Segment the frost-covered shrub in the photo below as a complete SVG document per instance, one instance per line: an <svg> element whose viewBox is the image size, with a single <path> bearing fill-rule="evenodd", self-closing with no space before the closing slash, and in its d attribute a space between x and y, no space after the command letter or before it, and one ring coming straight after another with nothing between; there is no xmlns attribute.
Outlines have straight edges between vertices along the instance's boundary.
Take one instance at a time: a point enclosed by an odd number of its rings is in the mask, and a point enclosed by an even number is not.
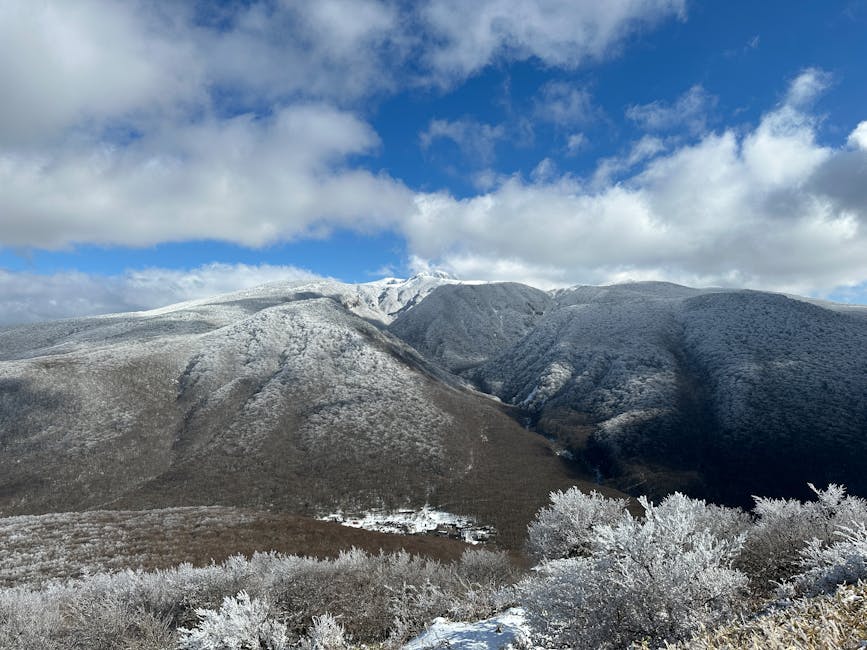
<svg viewBox="0 0 867 650"><path fill-rule="evenodd" d="M589 551L585 556L544 562L522 586L522 603L540 643L557 647L584 648L621 648L643 640L655 644L684 638L697 629L728 619L740 610L747 582L746 576L730 566L740 546L742 538L726 539L711 523L713 509L702 503L675 493L656 507L643 497L639 500L645 509L644 519L635 519L626 513L617 523L595 526L589 540Z"/></svg>
<svg viewBox="0 0 867 650"><path fill-rule="evenodd" d="M63 627L63 620L56 596L56 589L50 586L38 594L26 589L14 588L0 590L0 648L15 648L19 650L51 650L62 648L59 644L53 643L51 637L55 632Z"/></svg>
<svg viewBox="0 0 867 650"><path fill-rule="evenodd" d="M867 579L867 527L859 522L854 528L844 527L837 531L838 541L828 546L824 546L821 540L815 539L810 541L802 551L800 566L804 570L793 578L793 584L797 592L809 596L834 592L841 584L854 584L861 580Z"/></svg>
<svg viewBox="0 0 867 650"><path fill-rule="evenodd" d="M468 551L460 561L448 564L400 553L371 555L354 549L329 560L268 553L233 557L219 565L197 568L187 565L152 572L132 571L95 575L33 589L0 589L0 647L21 650L65 650L69 648L128 648L132 650L154 650L173 647L180 630L187 648L204 647L223 631L234 629L235 639L254 632L258 621L275 635L259 642L295 644L318 637L310 629L315 619L324 627L331 613L354 642L365 643L390 641L397 645L424 628L432 619L442 616L482 618L499 606L499 588L514 580L507 555L488 551Z"/></svg>
<svg viewBox="0 0 867 650"><path fill-rule="evenodd" d="M194 629L179 628L179 649L184 650L287 650L289 644L285 626L270 617L270 606L260 599L253 599L245 592L241 590L235 598L226 597L218 611L203 609L197 611L200 621L199 625Z"/></svg>
<svg viewBox="0 0 867 650"><path fill-rule="evenodd" d="M470 583L497 588L514 581L517 577L517 569L507 554L501 551L492 551L484 549L470 549L463 553L457 566L457 570L462 579Z"/></svg>
<svg viewBox="0 0 867 650"><path fill-rule="evenodd" d="M131 650L158 650L167 646L172 636L165 621L158 619L153 613L140 609L133 609L129 604L118 599L109 597L101 600L78 599L65 609L65 630L61 637L68 647L92 650L114 650L119 647Z"/></svg>
<svg viewBox="0 0 867 650"><path fill-rule="evenodd" d="M772 609L759 615L740 620L706 631L673 646L665 645L668 650L764 650L821 649L863 648L867 633L867 583L862 582L856 585L841 586L833 595L798 598L787 607L780 609ZM639 648L651 648L648 644Z"/></svg>
<svg viewBox="0 0 867 650"><path fill-rule="evenodd" d="M551 505L540 510L528 528L528 539L527 548L530 555L538 561L585 555L589 552L595 526L615 523L625 516L627 502L623 499L609 499L595 491L584 493L575 486L565 491L555 491L550 494Z"/></svg>
<svg viewBox="0 0 867 650"><path fill-rule="evenodd" d="M324 614L313 619L313 624L307 637L303 639L300 645L301 650L344 650L350 648L345 638L345 631L343 627L334 617L329 614Z"/></svg>
<svg viewBox="0 0 867 650"><path fill-rule="evenodd" d="M749 575L754 589L760 593L770 593L778 583L789 579L797 573L801 567L802 552L813 539L817 549L832 544L835 539L835 532L841 528L867 524L867 501L855 496L847 495L845 487L832 484L825 490L818 490L810 483L810 488L817 494L817 500L804 503L797 500L756 498L754 512L757 521L748 531L741 554L735 565Z"/></svg>
<svg viewBox="0 0 867 650"><path fill-rule="evenodd" d="M693 521L696 529L706 531L720 540L735 540L743 537L750 529L752 525L752 517L747 513L739 508L727 507L709 503L703 500L690 498L680 493L675 492L664 499L656 509L660 512L667 513L676 511L681 516Z"/></svg>

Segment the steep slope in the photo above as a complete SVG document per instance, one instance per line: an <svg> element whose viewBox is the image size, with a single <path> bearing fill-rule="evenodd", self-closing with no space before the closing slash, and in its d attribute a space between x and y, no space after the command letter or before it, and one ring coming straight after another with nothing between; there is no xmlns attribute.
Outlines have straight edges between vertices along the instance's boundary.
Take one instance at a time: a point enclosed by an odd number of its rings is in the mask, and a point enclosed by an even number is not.
<svg viewBox="0 0 867 650"><path fill-rule="evenodd" d="M453 372L459 373L475 367L508 349L529 332L551 302L550 296L542 291L516 283L499 283L495 284L442 286L433 291L417 308L405 312L390 325L390 331L411 345L425 356Z"/></svg>
<svg viewBox="0 0 867 650"><path fill-rule="evenodd" d="M491 400L463 389L450 376L423 360L414 350L370 321L382 302L356 303L350 298L373 293L332 282L326 286L276 285L149 312L0 330L0 474L0 510L5 514L108 508L130 508L221 504L314 513L336 508L434 504L475 516L501 529L504 540L517 544L530 517L550 490L570 484L575 477L542 440L523 430ZM391 309L418 299L375 287L375 296L384 294ZM516 506L503 507L502 495L517 490Z"/></svg>
<svg viewBox="0 0 867 650"><path fill-rule="evenodd" d="M748 503L751 493L798 495L807 483L844 482L858 492L867 492L867 480L860 469L867 463L867 322L858 308L816 304L775 294L747 291L698 290L665 283L637 283L602 287L580 287L552 292L552 301L507 345L502 345L497 328L489 325L495 314L493 306L457 298L463 287L444 287L431 294L431 327L424 329L420 311L396 320L391 329L433 360L457 370L469 368L470 349L482 350L475 360L489 359L464 373L482 389L523 410L537 430L561 440L620 488L661 495L675 489L726 501Z"/></svg>

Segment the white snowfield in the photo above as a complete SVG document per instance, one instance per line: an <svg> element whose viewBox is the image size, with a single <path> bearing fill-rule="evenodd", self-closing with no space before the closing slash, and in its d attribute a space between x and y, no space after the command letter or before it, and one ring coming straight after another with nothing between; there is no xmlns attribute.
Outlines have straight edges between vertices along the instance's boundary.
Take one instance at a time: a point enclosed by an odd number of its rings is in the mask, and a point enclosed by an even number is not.
<svg viewBox="0 0 867 650"><path fill-rule="evenodd" d="M442 511L426 506L419 510L406 509L395 511L370 511L355 515L338 512L319 517L320 520L340 523L345 526L386 533L415 535L439 532L450 536L459 537L464 541L471 544L478 544L488 540L495 532L494 528L478 525L473 518Z"/></svg>
<svg viewBox="0 0 867 650"><path fill-rule="evenodd" d="M443 618L436 618L429 627L417 637L403 646L404 650L435 650L439 649L462 650L511 650L525 646L521 644L529 638L529 628L522 609L515 607L484 620L471 623L449 621Z"/></svg>

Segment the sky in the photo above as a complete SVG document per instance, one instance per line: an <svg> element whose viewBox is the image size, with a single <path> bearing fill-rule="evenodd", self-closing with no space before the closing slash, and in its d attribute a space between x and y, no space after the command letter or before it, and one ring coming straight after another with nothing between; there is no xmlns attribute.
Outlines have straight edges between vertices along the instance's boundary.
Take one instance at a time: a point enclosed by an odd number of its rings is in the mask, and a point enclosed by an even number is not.
<svg viewBox="0 0 867 650"><path fill-rule="evenodd" d="M306 280L324 275L353 283L441 268L462 279L520 281L542 288L648 280L778 291L867 304L867 31L867 0L701 2L697 0L427 0L259 0L175 2L154 0L0 0L0 324L147 308L279 280Z"/></svg>

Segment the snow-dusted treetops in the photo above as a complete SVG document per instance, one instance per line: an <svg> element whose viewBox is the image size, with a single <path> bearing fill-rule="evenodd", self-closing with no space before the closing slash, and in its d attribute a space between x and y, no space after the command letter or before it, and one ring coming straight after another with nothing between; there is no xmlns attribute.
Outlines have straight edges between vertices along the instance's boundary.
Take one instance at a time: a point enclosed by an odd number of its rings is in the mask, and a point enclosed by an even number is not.
<svg viewBox="0 0 867 650"><path fill-rule="evenodd" d="M13 514L104 507L154 507L198 505L260 506L319 515L334 511L430 505L474 516L518 545L526 523L551 491L585 480L658 498L676 489L725 503L750 504L750 495L803 496L806 484L846 483L856 494L867 491L867 310L753 291L698 290L660 282L542 291L519 284L464 283L436 272L403 280L389 279L354 286L332 281L281 283L149 311L0 329L0 513ZM520 494L516 504L502 504L506 489Z"/></svg>

